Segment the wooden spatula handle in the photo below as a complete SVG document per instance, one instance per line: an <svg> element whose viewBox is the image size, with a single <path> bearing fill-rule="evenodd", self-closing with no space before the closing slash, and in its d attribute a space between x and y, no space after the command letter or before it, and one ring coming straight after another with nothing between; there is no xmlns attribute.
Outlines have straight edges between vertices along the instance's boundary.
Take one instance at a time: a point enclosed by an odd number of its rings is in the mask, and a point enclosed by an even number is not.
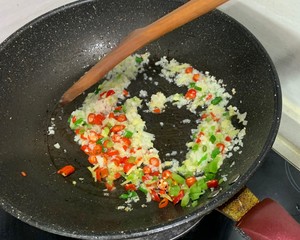
<svg viewBox="0 0 300 240"><path fill-rule="evenodd" d="M228 1L229 0L192 0L149 25L143 28L137 29L132 32L115 48L107 55L103 58L65 92L60 101L63 106L73 100L84 91L96 83L110 71L114 67L123 60L130 55L147 44L183 25L208 12L214 9L220 5Z"/></svg>

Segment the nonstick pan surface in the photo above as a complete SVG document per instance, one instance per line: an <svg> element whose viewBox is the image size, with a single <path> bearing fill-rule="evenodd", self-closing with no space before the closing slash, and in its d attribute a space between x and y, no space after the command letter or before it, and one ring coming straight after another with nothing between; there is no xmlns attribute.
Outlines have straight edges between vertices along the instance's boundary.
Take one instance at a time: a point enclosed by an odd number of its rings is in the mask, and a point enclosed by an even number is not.
<svg viewBox="0 0 300 240"><path fill-rule="evenodd" d="M93 182L87 169L86 158L74 142L72 133L68 128L67 119L70 113L82 103L84 96L80 96L77 100L64 108L58 107L58 101L65 90L133 29L147 25L180 5L178 1L141 0L107 0L103 1L79 1L55 10L29 23L6 40L0 47L0 110L2 117L2 127L0 143L0 201L3 209L25 222L47 231L76 238L97 239L142 238L188 224L193 223L226 201L242 188L263 159L272 144L277 133L281 111L281 96L279 83L276 71L268 55L256 38L237 22L219 11L214 11L180 28L149 45L140 52L150 51L153 62L163 56L188 63L203 71L207 71L226 82L228 90L235 88L237 93L231 103L247 114L248 125L242 153L236 154L223 164L220 174L227 174L228 181L221 186L221 191L213 198L214 193L207 193L196 208L183 208L171 205L164 209L159 209L156 203L148 204L147 208L142 208L140 203L136 204L133 211L126 212L115 209L124 202L118 198L120 192L116 191L109 197L103 196L103 188ZM184 151L192 126L183 125L179 122L186 117L187 112L171 109L157 119L145 114L146 122L154 123L148 130L158 135L155 145L163 155L171 150ZM159 87L143 85L141 75L131 90L137 92L139 88L148 88L149 92L163 91L168 92L173 89L159 81ZM64 178L56 173L57 169L67 163L73 163L77 170L70 178ZM56 123L56 132L55 136L48 136L47 131L52 121ZM164 121L166 126L176 126L170 129L160 129L159 121ZM58 141L62 149L57 149L52 146ZM26 177L20 176L22 171L27 173Z"/></svg>

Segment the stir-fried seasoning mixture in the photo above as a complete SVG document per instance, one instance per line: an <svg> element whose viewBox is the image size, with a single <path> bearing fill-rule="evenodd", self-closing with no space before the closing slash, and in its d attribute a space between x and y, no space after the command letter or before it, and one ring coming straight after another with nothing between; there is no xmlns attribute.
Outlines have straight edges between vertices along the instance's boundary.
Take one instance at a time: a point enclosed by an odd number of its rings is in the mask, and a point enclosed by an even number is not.
<svg viewBox="0 0 300 240"><path fill-rule="evenodd" d="M239 151L245 132L245 127L237 130L233 125L231 120L234 115L244 125L248 124L245 120L246 114L240 114L237 108L228 104L229 100L232 96L226 91L221 80L217 80L208 74L200 72L188 64L181 64L174 60L168 61L165 57L155 63L162 68L160 75L172 84L187 89L185 94L176 93L170 96L166 96L160 92L153 95L147 105L150 111L156 114L163 114L168 101L179 108L184 107L198 116L197 129L192 129L190 142L186 143L188 150L184 161L165 161L153 144L155 137L152 133L147 132L145 123L138 112L143 100L137 96L133 96L126 90L131 82L135 80L138 73L144 72L144 66L148 63L149 54L137 54L129 57L112 70L94 92L88 94L82 106L71 114L69 121L70 127L75 133L75 140L86 154L90 165L89 169L95 181L103 183L110 192L116 188L115 181L122 178L122 186L127 191L119 197L131 201L139 201L139 191L145 194L147 201L157 201L160 208L166 207L169 202L176 204L180 202L181 206L195 206L201 196L207 189L217 188L223 179L217 179L216 174L225 159L231 157L233 151ZM74 171L69 165L64 168L68 173L61 169L60 173L66 176ZM141 90L139 97L147 96L147 92ZM199 112L198 108L205 109Z"/></svg>

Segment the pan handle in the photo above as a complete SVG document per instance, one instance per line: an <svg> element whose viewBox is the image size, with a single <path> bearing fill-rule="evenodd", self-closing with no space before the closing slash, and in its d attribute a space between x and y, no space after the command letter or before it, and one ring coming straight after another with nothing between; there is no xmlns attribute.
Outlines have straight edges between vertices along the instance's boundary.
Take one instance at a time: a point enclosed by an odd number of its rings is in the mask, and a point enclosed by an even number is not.
<svg viewBox="0 0 300 240"><path fill-rule="evenodd" d="M261 240L265 240L270 239L270 240L279 239L285 240L283 239L295 240L300 238L300 227L299 223L295 221L283 207L272 199L267 198L260 202L249 211L237 224L237 226L253 239Z"/></svg>
<svg viewBox="0 0 300 240"><path fill-rule="evenodd" d="M296 240L300 239L300 225L280 204L273 200L268 198L261 201L259 201L256 197L248 188L243 188L233 199L221 206L218 210L233 220L237 222L236 226L241 229L250 237L254 240L272 240L276 239L287 240Z"/></svg>

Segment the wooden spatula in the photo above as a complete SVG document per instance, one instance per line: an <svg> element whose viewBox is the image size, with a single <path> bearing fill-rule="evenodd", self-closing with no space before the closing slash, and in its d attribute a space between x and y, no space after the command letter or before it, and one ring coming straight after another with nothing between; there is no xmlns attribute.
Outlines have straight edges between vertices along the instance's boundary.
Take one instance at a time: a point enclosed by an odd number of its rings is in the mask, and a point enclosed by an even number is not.
<svg viewBox="0 0 300 240"><path fill-rule="evenodd" d="M132 32L116 47L87 72L65 92L61 98L60 103L64 105L72 101L84 91L96 83L120 62L133 53L147 44L172 31L177 28L214 9L220 5L228 1L229 0L192 0L149 25L145 27L137 29Z"/></svg>

